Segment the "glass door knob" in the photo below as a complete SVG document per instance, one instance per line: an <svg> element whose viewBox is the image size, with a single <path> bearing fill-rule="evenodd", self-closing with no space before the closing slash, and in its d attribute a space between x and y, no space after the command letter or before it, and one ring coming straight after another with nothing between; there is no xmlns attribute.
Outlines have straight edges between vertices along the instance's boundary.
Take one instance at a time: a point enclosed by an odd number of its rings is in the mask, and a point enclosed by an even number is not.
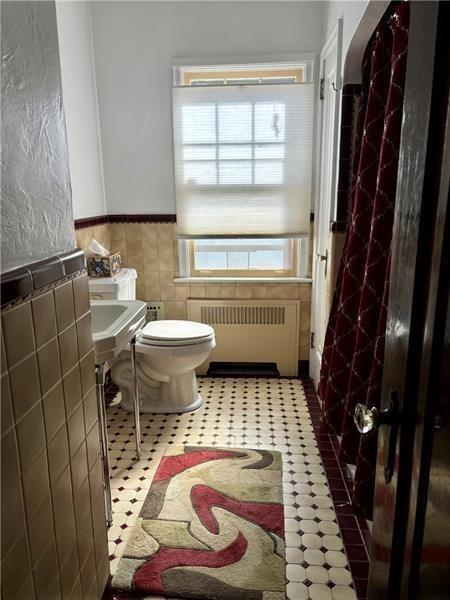
<svg viewBox="0 0 450 600"><path fill-rule="evenodd" d="M365 434L375 430L378 426L379 420L379 411L374 407L370 409L366 406L360 403L358 403L355 408L354 413L354 422L358 431L362 434Z"/></svg>

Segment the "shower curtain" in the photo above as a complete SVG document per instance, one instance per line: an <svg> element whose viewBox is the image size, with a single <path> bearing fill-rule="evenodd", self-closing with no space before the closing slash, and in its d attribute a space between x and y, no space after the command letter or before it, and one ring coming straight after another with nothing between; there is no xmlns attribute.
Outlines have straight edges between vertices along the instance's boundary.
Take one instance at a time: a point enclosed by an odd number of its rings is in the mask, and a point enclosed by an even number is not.
<svg viewBox="0 0 450 600"><path fill-rule="evenodd" d="M381 389L390 267L390 252L395 200L408 36L409 2L399 2L387 18L380 22L366 49L362 67L363 73L353 161L352 183L345 245L324 344L319 387L319 394L323 403L322 433L336 433L340 438L340 456L343 461L356 465L353 498L354 510L371 519L372 511L377 436L373 435L360 436L353 422L354 407L359 402L371 406L379 406Z"/></svg>

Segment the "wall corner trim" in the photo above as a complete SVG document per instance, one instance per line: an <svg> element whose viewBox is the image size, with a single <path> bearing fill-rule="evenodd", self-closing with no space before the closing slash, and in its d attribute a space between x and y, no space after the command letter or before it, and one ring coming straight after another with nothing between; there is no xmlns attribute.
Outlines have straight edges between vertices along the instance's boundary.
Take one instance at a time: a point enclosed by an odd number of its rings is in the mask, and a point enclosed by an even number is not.
<svg viewBox="0 0 450 600"><path fill-rule="evenodd" d="M24 298L42 289L76 273L86 269L86 258L84 252L78 248L74 249L30 264L26 266L6 272L1 274L1 307L3 308Z"/></svg>

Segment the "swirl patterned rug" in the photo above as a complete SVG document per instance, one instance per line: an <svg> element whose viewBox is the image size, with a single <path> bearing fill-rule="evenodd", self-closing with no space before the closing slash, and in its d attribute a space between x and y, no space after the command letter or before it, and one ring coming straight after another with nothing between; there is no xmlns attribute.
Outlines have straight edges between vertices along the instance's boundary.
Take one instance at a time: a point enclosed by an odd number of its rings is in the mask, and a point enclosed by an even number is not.
<svg viewBox="0 0 450 600"><path fill-rule="evenodd" d="M161 460L112 582L112 589L129 593L212 600L285 600L285 567L284 518L282 498L282 455L275 451L230 448L226 449L179 446L168 448Z"/></svg>

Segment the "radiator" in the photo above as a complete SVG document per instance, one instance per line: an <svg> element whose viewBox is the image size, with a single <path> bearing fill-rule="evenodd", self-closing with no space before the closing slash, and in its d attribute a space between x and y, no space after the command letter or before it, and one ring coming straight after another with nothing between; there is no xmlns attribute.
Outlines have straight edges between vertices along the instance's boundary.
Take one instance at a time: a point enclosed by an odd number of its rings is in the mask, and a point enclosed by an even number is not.
<svg viewBox="0 0 450 600"><path fill-rule="evenodd" d="M208 360L197 369L198 374L205 374L211 362L275 362L281 375L286 376L296 376L298 369L298 356L300 301L294 300L188 300L188 320L210 324L215 329L216 347Z"/></svg>

